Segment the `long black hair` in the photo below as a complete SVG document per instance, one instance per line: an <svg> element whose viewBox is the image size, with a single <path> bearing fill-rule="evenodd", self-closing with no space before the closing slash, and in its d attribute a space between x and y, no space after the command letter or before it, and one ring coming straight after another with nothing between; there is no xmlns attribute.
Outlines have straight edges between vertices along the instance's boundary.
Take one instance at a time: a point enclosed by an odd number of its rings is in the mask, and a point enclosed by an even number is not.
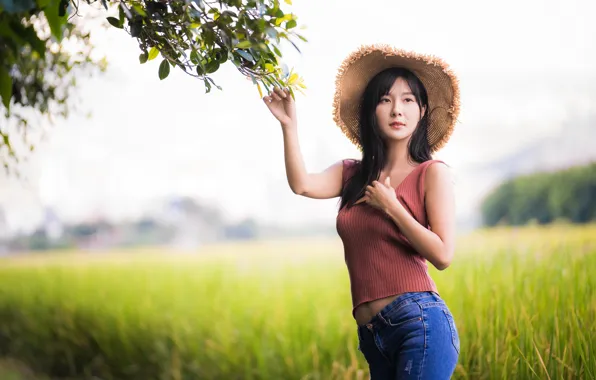
<svg viewBox="0 0 596 380"><path fill-rule="evenodd" d="M427 92L423 84L415 74L405 68L389 68L376 75L368 84L361 99L359 130L362 149L362 158L353 175L342 189L340 209L347 205L351 205L363 196L368 185L379 179L381 171L386 162L387 147L382 137L376 118L376 108L382 97L388 94L395 81L399 78L403 78L408 84L420 109L426 109L425 114L420 120L408 144L409 156L415 162L421 163L431 159L431 148L427 138L428 120L429 109Z"/></svg>

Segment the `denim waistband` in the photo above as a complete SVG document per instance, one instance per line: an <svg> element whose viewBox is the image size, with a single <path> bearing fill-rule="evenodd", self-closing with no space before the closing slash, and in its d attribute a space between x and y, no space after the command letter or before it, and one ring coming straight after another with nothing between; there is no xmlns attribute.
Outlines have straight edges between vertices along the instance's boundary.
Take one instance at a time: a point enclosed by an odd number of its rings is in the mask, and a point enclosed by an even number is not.
<svg viewBox="0 0 596 380"><path fill-rule="evenodd" d="M370 329L377 327L387 326L388 324L386 320L387 314L396 307L401 307L411 303L423 301L432 302L440 302L444 303L443 299L436 293L432 291L422 291L420 292L410 292L401 294L372 317L370 321L364 325L358 326Z"/></svg>

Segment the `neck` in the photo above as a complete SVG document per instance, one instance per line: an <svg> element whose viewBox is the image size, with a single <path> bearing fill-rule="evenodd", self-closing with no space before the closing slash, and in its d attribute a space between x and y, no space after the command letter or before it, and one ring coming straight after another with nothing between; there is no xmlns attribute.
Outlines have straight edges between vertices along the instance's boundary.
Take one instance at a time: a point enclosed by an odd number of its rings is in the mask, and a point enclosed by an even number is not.
<svg viewBox="0 0 596 380"><path fill-rule="evenodd" d="M394 169L401 169L412 166L411 161L409 158L408 140L404 140L400 141L396 141L391 144L387 146L387 160L385 164L385 170L390 172Z"/></svg>

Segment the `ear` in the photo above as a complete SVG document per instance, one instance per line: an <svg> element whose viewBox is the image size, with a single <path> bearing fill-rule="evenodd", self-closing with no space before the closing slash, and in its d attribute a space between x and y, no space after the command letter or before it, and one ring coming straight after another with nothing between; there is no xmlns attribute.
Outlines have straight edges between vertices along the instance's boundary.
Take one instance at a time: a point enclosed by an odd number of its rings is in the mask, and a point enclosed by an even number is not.
<svg viewBox="0 0 596 380"><path fill-rule="evenodd" d="M421 117L420 117L421 119L425 116L426 112L426 106L423 106L421 110Z"/></svg>

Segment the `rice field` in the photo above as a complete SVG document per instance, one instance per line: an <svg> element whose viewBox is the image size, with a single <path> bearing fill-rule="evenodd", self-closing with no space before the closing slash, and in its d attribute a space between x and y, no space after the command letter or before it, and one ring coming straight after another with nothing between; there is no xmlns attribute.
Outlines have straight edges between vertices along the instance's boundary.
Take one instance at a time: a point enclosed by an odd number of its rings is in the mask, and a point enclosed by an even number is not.
<svg viewBox="0 0 596 380"><path fill-rule="evenodd" d="M57 252L0 259L0 357L17 359L35 371L55 378L88 379L227 379L368 379L367 363L357 350L356 326L351 316L349 284L339 239L324 240L257 242L206 247L195 252L167 251L155 248L110 252ZM596 379L596 226L555 225L546 227L503 228L477 231L460 238L455 260L446 271L430 270L442 295L454 314L461 338L461 353L454 379Z"/></svg>

